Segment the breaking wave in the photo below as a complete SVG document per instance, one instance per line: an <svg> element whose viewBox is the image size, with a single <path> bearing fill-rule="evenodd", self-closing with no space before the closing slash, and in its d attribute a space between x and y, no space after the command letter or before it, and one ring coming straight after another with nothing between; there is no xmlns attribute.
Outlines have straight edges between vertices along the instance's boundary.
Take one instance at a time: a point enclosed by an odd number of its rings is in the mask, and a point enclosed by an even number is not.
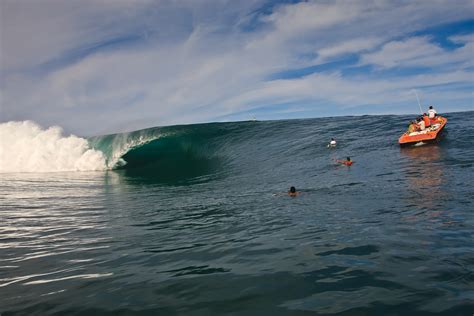
<svg viewBox="0 0 474 316"><path fill-rule="evenodd" d="M0 172L44 172L67 171L79 171L102 170L106 169L106 158L102 152L91 148L88 141L83 138L72 135L68 136L64 136L61 128L57 126L44 129L32 121L23 121L21 122L9 122L0 124Z"/></svg>
<svg viewBox="0 0 474 316"><path fill-rule="evenodd" d="M211 164L214 158L209 145L210 138L206 128L195 126L156 127L132 132L107 135L85 138L72 135L64 135L62 128L55 126L44 129L34 122L30 121L10 122L0 124L0 172L46 172L69 171L89 171L119 169L126 169L130 173L151 173L171 177L177 173L199 174ZM211 134L216 135L222 132L214 130Z"/></svg>

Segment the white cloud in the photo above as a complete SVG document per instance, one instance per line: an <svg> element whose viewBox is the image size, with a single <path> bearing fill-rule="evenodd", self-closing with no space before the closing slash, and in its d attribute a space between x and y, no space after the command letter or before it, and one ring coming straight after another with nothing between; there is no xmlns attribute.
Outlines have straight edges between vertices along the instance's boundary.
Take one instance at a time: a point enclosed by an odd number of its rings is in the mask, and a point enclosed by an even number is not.
<svg viewBox="0 0 474 316"><path fill-rule="evenodd" d="M460 44L466 44L473 43L474 41L474 33L470 33L472 34L458 35L449 37L449 41L450 39L453 43Z"/></svg>
<svg viewBox="0 0 474 316"><path fill-rule="evenodd" d="M41 1L29 0L1 0L0 5L0 31L2 58L0 68L4 70L28 68L85 51L107 42L132 37L141 37L166 44L184 40L197 27L218 22L222 27L223 21L230 20L238 14L245 14L257 7L262 0L249 0L240 5L224 0L202 0L198 6L193 0L173 1L169 2L148 0L45 0ZM213 12L208 9L213 8L218 12Z"/></svg>
<svg viewBox="0 0 474 316"><path fill-rule="evenodd" d="M422 61L442 53L442 49L438 46L431 43L427 37L414 37L406 40L390 42L384 45L380 51L363 55L361 59L361 64L371 64L386 68L396 67L401 65L404 66L423 66Z"/></svg>
<svg viewBox="0 0 474 316"><path fill-rule="evenodd" d="M393 104L413 98L411 91L415 88L421 89L433 86L469 82L472 78L472 73L461 71L432 75L420 75L400 79L396 81L385 79L370 79L361 77L353 78L344 78L340 73L322 74L315 74L302 78L291 80L277 80L264 83L254 89L227 101L224 105L230 114L233 108L243 105L251 106L253 104L265 104L269 102L277 104L282 104L295 101L295 96L299 96L297 100L305 100L311 102L322 100L346 107L355 107L362 104ZM469 92L463 96L469 98Z"/></svg>
<svg viewBox="0 0 474 316"><path fill-rule="evenodd" d="M472 61L472 36L451 36L452 41L464 46L448 52L426 37L393 41L410 33L438 24L456 21L471 16L472 1L459 0L455 7L447 1L401 1L396 3L376 1L317 1L275 6L270 14L259 16L258 9L263 1L183 1L175 2L86 0L58 1L6 0L1 2L1 68L5 75L0 90L2 97L2 120L32 119L46 125L59 124L73 132L90 134L159 125L208 121L220 117L273 104L292 103L326 103L338 110L363 104L388 104L393 100L403 100L405 91L421 85L472 84L472 74L465 69ZM303 78L267 81L275 72L315 65L343 55L362 53L362 62L387 67L421 64L432 66L456 63L457 68L433 69L433 74L422 76L409 76L392 80L365 75L346 77L341 71L313 74ZM141 40L80 55L95 46L131 36ZM445 90L443 97L447 99L450 92ZM52 62L55 67L43 67ZM63 62L54 64L59 58Z"/></svg>
<svg viewBox="0 0 474 316"><path fill-rule="evenodd" d="M318 61L326 61L334 57L337 57L341 55L359 53L368 50L372 49L378 45L382 41L378 38L359 38L350 40L334 45L336 46L324 47L318 51Z"/></svg>
<svg viewBox="0 0 474 316"><path fill-rule="evenodd" d="M361 14L363 10L363 6L355 2L347 2L344 6L325 3L309 2L303 2L296 5L281 6L279 10L264 18L264 21L272 23L274 27L278 30L278 34L290 34L291 37L295 33L310 32L316 30L327 29L335 25L344 24Z"/></svg>
<svg viewBox="0 0 474 316"><path fill-rule="evenodd" d="M128 33L132 28L133 11L140 11L145 5L146 1L138 1L134 5L127 1L94 1L90 0L80 1L76 0L68 1L61 1L5 0L0 3L1 20L0 24L2 48L1 68L6 70L32 67L61 57L67 53L79 49L87 49L99 43L104 39L111 39Z"/></svg>
<svg viewBox="0 0 474 316"><path fill-rule="evenodd" d="M474 42L472 34L467 36L452 37L451 40L463 45L462 47L452 50L447 50L432 42L429 37L414 37L401 41L393 41L386 44L378 51L371 53L366 53L361 56L361 64L372 64L383 68L404 67L452 66L459 67L459 63L464 65L460 69L465 68L472 64L473 60L473 52Z"/></svg>

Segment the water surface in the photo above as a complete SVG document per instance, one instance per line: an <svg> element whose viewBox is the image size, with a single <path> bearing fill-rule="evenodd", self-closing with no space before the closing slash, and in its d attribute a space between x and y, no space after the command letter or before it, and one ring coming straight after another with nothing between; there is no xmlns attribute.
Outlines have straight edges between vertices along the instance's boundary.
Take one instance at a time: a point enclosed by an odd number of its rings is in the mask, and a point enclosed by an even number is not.
<svg viewBox="0 0 474 316"><path fill-rule="evenodd" d="M112 160L118 137L125 143L142 136L144 141L120 154L127 164L115 170L83 172L1 173L0 181L0 314L7 315L349 315L471 315L474 311L473 174L474 152L474 124L464 119L465 113L447 115L449 121L443 139L437 144L404 149L398 148L397 139L410 116L371 116L260 122L210 124L157 128L124 135L112 135L90 139L90 143ZM332 159L350 156L355 162L352 167L337 166ZM282 194L292 185L303 193L293 199ZM339 142L334 150L325 147L332 136Z"/></svg>

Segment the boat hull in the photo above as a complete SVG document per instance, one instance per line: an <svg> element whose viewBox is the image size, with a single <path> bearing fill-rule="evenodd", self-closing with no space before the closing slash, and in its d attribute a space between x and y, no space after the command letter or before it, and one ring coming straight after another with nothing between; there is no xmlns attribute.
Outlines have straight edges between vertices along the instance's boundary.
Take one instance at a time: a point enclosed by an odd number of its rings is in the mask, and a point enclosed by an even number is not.
<svg viewBox="0 0 474 316"><path fill-rule="evenodd" d="M399 139L399 145L404 146L413 145L421 142L425 143L428 142L432 142L437 140L441 132L444 128L447 122L446 118L439 116L436 121L432 122L431 126L423 131L420 131L411 133L405 132Z"/></svg>

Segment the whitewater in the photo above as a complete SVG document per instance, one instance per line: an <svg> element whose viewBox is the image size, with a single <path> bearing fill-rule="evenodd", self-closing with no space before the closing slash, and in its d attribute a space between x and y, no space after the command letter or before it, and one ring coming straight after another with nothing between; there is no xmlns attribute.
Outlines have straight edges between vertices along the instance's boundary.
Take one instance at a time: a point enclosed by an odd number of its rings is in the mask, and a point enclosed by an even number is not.
<svg viewBox="0 0 474 316"><path fill-rule="evenodd" d="M104 139L109 140L109 135L87 139L73 135L64 135L63 129L57 125L44 129L33 121L14 121L0 124L0 172L50 172L73 171L93 171L113 169L124 165L127 163L120 157L133 148L141 146L160 137L160 135L135 136L136 133L123 133L112 136L114 140L100 148L102 149L92 148L93 144L100 146Z"/></svg>
<svg viewBox="0 0 474 316"><path fill-rule="evenodd" d="M471 315L474 308L474 188L471 184L474 172L474 129L473 112L442 114L449 120L438 143L402 148L396 142L414 116L397 115L321 118L293 120L214 123L149 128L136 131L83 138L65 133L60 127L42 127L32 121L0 123L0 315L210 315L409 315L436 316ZM334 162L348 156L355 162L349 167ZM293 185L301 195L291 198L286 192ZM338 142L335 148L326 147L332 137Z"/></svg>
<svg viewBox="0 0 474 316"><path fill-rule="evenodd" d="M39 125L31 121L23 121L21 122L9 122L0 124L0 172L41 172L64 171L80 171L103 170L106 168L106 161L103 153L97 150L91 149L87 140L73 135L68 136L64 136L61 127L51 127L43 130Z"/></svg>

